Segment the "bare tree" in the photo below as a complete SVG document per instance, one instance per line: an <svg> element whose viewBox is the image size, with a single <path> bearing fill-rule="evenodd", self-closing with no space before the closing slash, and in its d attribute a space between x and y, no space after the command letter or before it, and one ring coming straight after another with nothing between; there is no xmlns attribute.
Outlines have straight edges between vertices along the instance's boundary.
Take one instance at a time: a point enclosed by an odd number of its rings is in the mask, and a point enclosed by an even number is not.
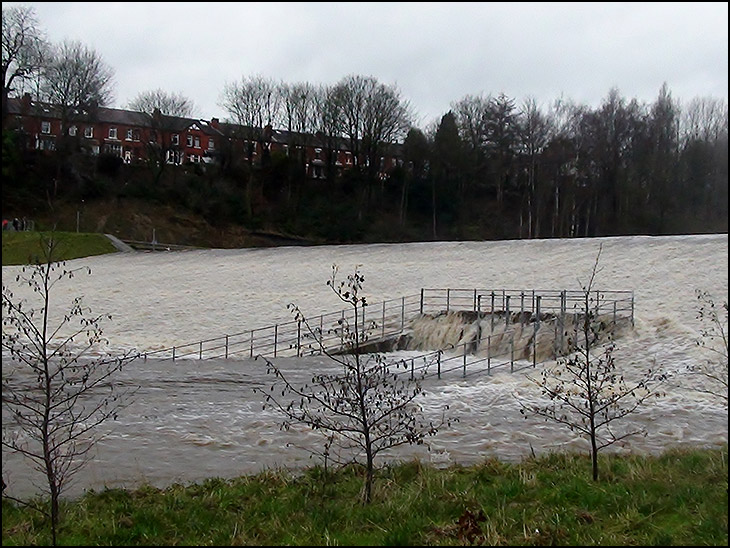
<svg viewBox="0 0 730 548"><path fill-rule="evenodd" d="M362 218L364 211L369 208L373 185L378 179L384 152L389 144L402 141L410 128L413 117L409 103L402 98L397 86L381 84L376 78L357 75L348 75L333 87L333 95L339 107L339 134L348 140L354 164L365 176L364 194L358 212L358 218Z"/></svg>
<svg viewBox="0 0 730 548"><path fill-rule="evenodd" d="M235 133L232 137L243 140L246 148L245 153L248 163L249 172L246 187L246 209L249 217L253 215L252 196L254 177L254 156L257 151L257 145L261 153L261 160L264 164L268 157L272 126L279 120L282 95L280 91L279 84L272 80L261 76L242 77L240 82L227 83L224 87L222 94L221 106L229 113L231 120L235 125Z"/></svg>
<svg viewBox="0 0 730 548"><path fill-rule="evenodd" d="M515 108L514 100L502 93L490 101L485 114L486 118L484 122L486 132L484 144L488 152L488 158L493 167L493 172L497 203L500 208L503 204L505 191L513 169L513 163L518 141L518 132L517 115Z"/></svg>
<svg viewBox="0 0 730 548"><path fill-rule="evenodd" d="M314 374L309 384L297 387L275 363L265 358L270 372L277 378L270 390L254 389L265 397L265 405L280 412L284 417L282 428L287 429L296 424L308 426L323 433L326 439L323 455L341 464L352 462L357 463L364 452L365 479L362 494L365 504L371 501L376 458L381 452L406 444L422 444L427 436L434 436L441 427L450 422L443 416L436 422L427 422L416 400L424 394L421 382L427 370L424 366L417 375L410 375L405 364L389 363L379 354L365 356L362 345L367 341L369 330L360 324L360 312L368 303L361 293L364 278L358 267L343 281L337 281L337 267L333 266L332 277L327 283L341 301L352 308L352 322L346 318L342 320L339 329L345 343L346 353L336 355L322 345L322 334L318 329L312 329L301 311L295 306L291 306L296 319L304 323L324 354L339 365L341 372L334 374Z"/></svg>
<svg viewBox="0 0 730 548"><path fill-rule="evenodd" d="M486 149L485 145L486 139L486 123L489 106L493 99L488 95L467 95L450 106L455 117L464 148L464 158L465 176L459 179L458 197L461 203L465 201L468 191L479 184L486 185Z"/></svg>
<svg viewBox="0 0 730 548"><path fill-rule="evenodd" d="M99 106L106 106L112 102L114 71L96 51L77 41L65 41L53 48L52 55L43 75L43 92L45 101L61 108L62 122L66 121L73 111L92 111Z"/></svg>
<svg viewBox="0 0 730 548"><path fill-rule="evenodd" d="M186 97L181 93L172 93L159 89L141 92L132 100L128 104L129 109L151 115L157 110L164 115L174 117L187 117L191 116L195 108L193 101Z"/></svg>
<svg viewBox="0 0 730 548"><path fill-rule="evenodd" d="M527 187L525 208L527 213L527 238L540 238L540 222L542 206L541 202L542 192L539 183L539 169L541 161L541 155L548 143L551 129L549 120L541 111L534 98L529 98L524 101L523 108L520 118L520 141L522 154L525 160L527 175Z"/></svg>
<svg viewBox="0 0 730 548"><path fill-rule="evenodd" d="M53 201L57 194L63 167L69 155L67 128L70 119L80 119L95 120L97 108L111 103L113 96L112 88L114 73L97 52L77 41L65 41L52 48L50 58L43 71L41 81L42 98L58 110L60 121L60 134L56 140L57 160L56 175L53 181L52 193L47 196L49 206L53 209Z"/></svg>
<svg viewBox="0 0 730 548"><path fill-rule="evenodd" d="M325 150L326 176L329 182L333 181L335 174L335 163L336 159L334 153L340 138L340 122L342 115L342 110L341 99L334 86L320 86L315 89L314 98L315 107L314 110L314 119L313 123L315 131L320 135L325 145ZM357 162L354 156L354 151L350 150L353 155L353 162Z"/></svg>
<svg viewBox="0 0 730 548"><path fill-rule="evenodd" d="M132 357L131 352L114 356L98 352L105 342L101 325L110 315L94 315L83 305L80 297L75 298L56 326L52 298L53 290L60 281L73 277L86 268L67 269L64 262L55 262L60 242L52 236L40 238L44 256L34 264L23 268L15 281L30 286L38 301L36 306L15 298L11 290L3 283L2 290L2 334L3 368L2 383L3 429L2 448L18 453L30 461L32 467L44 476L45 489L50 498L50 513L30 504L50 518L52 541L56 545L59 520L59 498L69 482L90 457L90 451L100 439L98 427L104 422L115 418L130 392L116 388L111 379ZM21 502L4 491L3 496Z"/></svg>
<svg viewBox="0 0 730 548"><path fill-rule="evenodd" d="M304 82L305 83L288 84L284 83L279 87L279 91L281 98L282 116L285 128L290 132L303 133L311 133L314 124L315 116L315 100L316 88L311 84Z"/></svg>
<svg viewBox="0 0 730 548"><path fill-rule="evenodd" d="M565 426L590 441L593 480L597 481L599 476L597 456L599 451L630 436L645 432L640 427L623 426L624 419L635 412L650 399L662 395L655 389L667 376L658 369L650 368L639 374L637 381L628 381L616 365L613 355L615 344L609 336L607 341L600 341L600 318L596 316L593 288L601 252L600 248L588 283L582 286L583 297L581 304L581 328L577 335L583 340L569 341L576 351L568 357L558 359L555 367L545 367L539 378L526 376L541 389L542 395L549 399L549 404L533 404L521 402L521 412L526 417L535 415ZM594 355L591 349L600 342L603 346L603 355Z"/></svg>
<svg viewBox="0 0 730 548"><path fill-rule="evenodd" d="M40 28L34 8L25 6L11 6L2 10L2 70L3 82L2 111L4 120L7 110L7 100L10 94L17 91L17 87L23 85L27 80L37 76L43 67L47 52L49 47L44 34Z"/></svg>
<svg viewBox="0 0 730 548"><path fill-rule="evenodd" d="M728 111L726 101L712 97L695 97L684 107L680 122L681 126L680 131L684 142L694 139L709 141L715 140L719 137L727 134L728 126Z"/></svg>
<svg viewBox="0 0 730 548"><path fill-rule="evenodd" d="M193 102L181 93L172 93L159 89L139 93L128 105L129 109L145 114L146 121L153 133L145 140L147 163L153 173L155 185L159 184L167 163L180 163L182 159L180 144L172 141L171 134L182 131L191 121L184 119L191 115L195 107Z"/></svg>
<svg viewBox="0 0 730 548"><path fill-rule="evenodd" d="M690 371L702 377L703 382L698 384L694 382L691 385L693 389L710 395L716 398L727 408L728 404L728 304L727 300L722 303L719 311L714 299L708 292L699 290L695 293L700 303L697 316L702 326L696 343L707 350L710 355L704 362L689 366Z"/></svg>

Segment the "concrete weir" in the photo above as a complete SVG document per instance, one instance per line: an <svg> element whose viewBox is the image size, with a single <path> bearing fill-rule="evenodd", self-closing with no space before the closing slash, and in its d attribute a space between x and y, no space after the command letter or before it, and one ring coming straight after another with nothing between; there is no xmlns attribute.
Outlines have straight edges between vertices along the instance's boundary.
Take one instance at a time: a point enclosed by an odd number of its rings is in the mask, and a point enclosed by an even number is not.
<svg viewBox="0 0 730 548"><path fill-rule="evenodd" d="M440 350L447 351L452 350L467 354L481 356L495 356L513 355L514 359L542 362L569 353L577 344L584 345L583 323L586 317L582 314L557 315L552 313L541 313L539 319L533 312L513 312L497 311L493 313L469 311L443 311L433 314L419 314L410 321L407 329L402 332L368 341L360 347L362 353L389 352L398 350L435 351ZM629 318L619 318L617 322L611 317L599 317L591 318L593 339L606 340L608 336L618 337L632 326Z"/></svg>

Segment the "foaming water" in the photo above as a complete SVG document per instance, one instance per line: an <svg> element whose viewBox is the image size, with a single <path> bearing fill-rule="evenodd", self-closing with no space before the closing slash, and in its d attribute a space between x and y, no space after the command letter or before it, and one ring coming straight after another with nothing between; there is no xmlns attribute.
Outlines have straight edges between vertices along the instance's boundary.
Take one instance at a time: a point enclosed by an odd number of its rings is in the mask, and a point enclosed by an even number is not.
<svg viewBox="0 0 730 548"><path fill-rule="evenodd" d="M365 276L364 293L371 303L417 293L421 287L579 289L589 276L601 243L603 247L595 288L635 291L635 327L621 334L614 357L629 378L657 365L686 377L685 368L705 358L693 340L699 335L695 289L708 290L719 302L728 298L728 240L726 235L491 242L450 242L117 254L70 261L70 266L91 266L92 276L77 276L53 292L57 315L79 294L93 311L113 314L104 331L113 349L155 350L291 320L286 305L294 302L309 316L340 310L342 304L326 285L333 264L338 264L344 277L358 264ZM321 448L321 437L308 429L279 430L280 417L265 409L252 388L272 382L262 361L222 360L134 361L119 377L120 384L140 387L131 405L122 411L117 422L106 424L107 436L97 447L95 458L77 476L68 493L77 494L88 488L197 481L210 476L229 477L282 466L295 468L313 463L305 447ZM477 462L491 456L515 461L533 452L588 450L585 442L564 428L521 416L519 402L539 401L539 389L526 377L539 372L526 361L512 374L506 367L487 373L462 375L462 369L425 381L426 394L421 401L426 413L437 415L446 404L459 422L430 439L431 448L405 447L390 456L400 458L415 456L438 465ZM647 430L647 437L635 437L611 449L654 453L675 445L713 446L727 442L727 411L684 382L667 384L666 395L631 417ZM20 458L3 451L3 478L18 495L35 492L27 465ZM312 357L281 359L281 365L303 380L311 373L333 367L325 359ZM11 287L19 267L3 267L3 282L22 298L31 296L23 286ZM392 356L403 360L420 354L409 350Z"/></svg>

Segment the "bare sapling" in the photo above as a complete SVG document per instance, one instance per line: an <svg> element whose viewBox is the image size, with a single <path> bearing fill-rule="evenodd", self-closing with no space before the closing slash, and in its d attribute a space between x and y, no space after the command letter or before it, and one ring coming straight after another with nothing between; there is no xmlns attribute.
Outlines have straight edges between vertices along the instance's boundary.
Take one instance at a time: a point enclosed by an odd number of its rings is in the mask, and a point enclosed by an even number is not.
<svg viewBox="0 0 730 548"><path fill-rule="evenodd" d="M11 494L11 478L3 479L3 497L39 510L49 519L53 545L57 543L59 520L59 499L72 478L91 457L91 450L101 437L99 425L115 417L125 404L131 389L119 390L112 378L133 356L131 352L115 355L105 354L101 348L109 342L103 338L102 322L112 318L107 314L92 314L79 297L74 298L59 320L55 320L53 293L58 284L83 272L92 273L88 267L67 268L65 262L57 262L59 241L52 235L48 237L41 236L42 257L37 257L34 263L23 267L15 279L17 283L29 286L33 293L30 301L16 298L8 286L2 285L2 359L3 450L21 454L44 479L38 486L49 496L50 512L44 506L21 500Z"/></svg>
<svg viewBox="0 0 730 548"><path fill-rule="evenodd" d="M362 292L364 278L358 267L343 281L337 281L338 266L333 266L332 275L327 284L341 301L349 305L352 315L339 320L337 330L344 347L335 350L325 347L320 328L312 328L300 309L294 305L290 306L296 320L302 321L322 353L336 364L336 373L314 373L309 382L300 386L291 381L280 367L267 358L268 370L276 379L269 390L256 389L265 396L264 408L276 409L284 418L281 427L288 430L292 425L303 425L321 432L325 439L323 451L318 453L337 465L358 464L364 466L365 476L362 492L363 503L371 502L376 457L384 451L407 444L423 444L427 436L432 436L451 421L445 417L446 407L437 421L426 420L418 399L425 397L421 382L426 375L427 365L415 373L403 362L390 362L381 354L365 354L362 350L371 330L362 324L361 311L368 303Z"/></svg>
<svg viewBox="0 0 730 548"><path fill-rule="evenodd" d="M651 367L639 373L635 380L629 381L622 370L617 366L614 356L616 346L610 333L603 335L596 309L594 285L601 253L600 248L588 282L581 285L582 295L580 315L581 321L574 340L568 340L574 352L565 357L559 358L554 366L546 366L538 378L528 375L528 379L538 386L549 403L529 403L520 401L523 417L536 416L565 426L590 442L593 481L598 480L598 452L631 436L647 433L643 428L632 423L627 419L651 399L662 395L657 389L667 377L661 370Z"/></svg>
<svg viewBox="0 0 730 548"><path fill-rule="evenodd" d="M713 297L706 291L697 290L696 295L699 302L697 317L701 325L700 334L695 343L706 350L707 355L700 363L689 365L688 369L698 377L698 382L691 382L691 388L714 397L726 408L728 407L728 303L726 299L718 308Z"/></svg>

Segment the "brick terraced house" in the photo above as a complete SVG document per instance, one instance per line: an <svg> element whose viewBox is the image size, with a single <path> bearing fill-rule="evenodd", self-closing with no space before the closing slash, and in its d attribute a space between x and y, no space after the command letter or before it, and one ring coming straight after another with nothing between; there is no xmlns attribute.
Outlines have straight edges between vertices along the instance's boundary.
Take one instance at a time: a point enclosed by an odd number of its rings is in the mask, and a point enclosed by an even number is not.
<svg viewBox="0 0 730 548"><path fill-rule="evenodd" d="M92 155L107 154L118 156L127 164L146 161L154 154L160 154L167 163L176 165L217 162L223 149L231 150L253 164L259 164L264 153L303 154L307 176L314 179L325 178L329 165L338 173L364 161L354 157L347 139L316 134L304 134L267 127L257 131L213 118L209 120L167 116L157 111L152 115L128 110L103 107L96 107L87 112L74 112L63 116L62 108L32 100L28 93L21 98L9 98L8 103L8 114L3 127L20 132L26 148L44 151L56 151L59 136L65 135L74 148ZM401 163L401 145L392 143L385 147L386 153L380 159L377 171L380 179L387 179L392 169Z"/></svg>

